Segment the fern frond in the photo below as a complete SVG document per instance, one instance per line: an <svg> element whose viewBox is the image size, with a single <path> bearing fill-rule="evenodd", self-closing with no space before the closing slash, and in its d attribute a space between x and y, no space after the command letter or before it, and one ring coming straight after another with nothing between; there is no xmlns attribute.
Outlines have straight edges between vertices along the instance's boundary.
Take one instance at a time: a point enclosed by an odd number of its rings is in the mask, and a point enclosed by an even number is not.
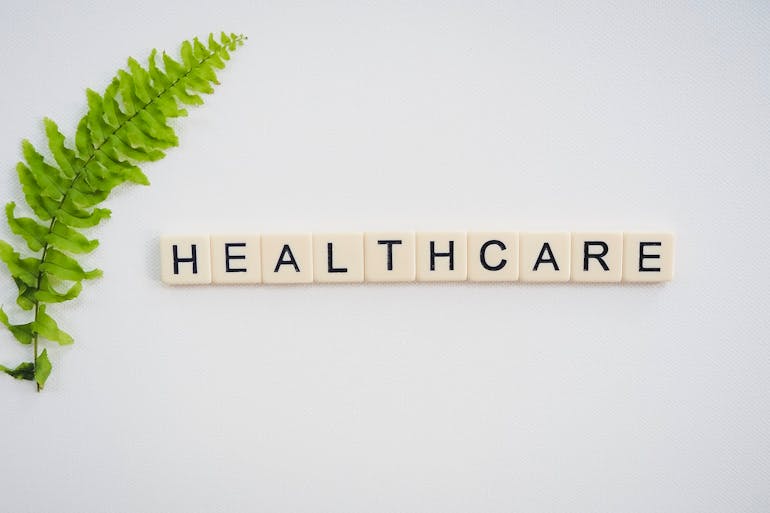
<svg viewBox="0 0 770 513"><path fill-rule="evenodd" d="M98 206L108 198L112 190L126 182L149 186L149 181L140 168L141 163L159 160L165 156L165 151L178 145L178 138L169 120L188 115L185 106L201 106L204 94L211 94L219 83L215 70L222 70L231 53L244 43L245 36L222 33L217 40L212 33L205 44L197 38L181 43L180 60L152 49L145 67L133 57L128 59L126 69L120 69L102 94L90 89L85 90L88 110L77 125L74 147L69 146L54 120L44 119L45 132L53 162L49 162L27 139L22 142L23 162L18 162L17 171L25 200L34 217L16 217L16 201L6 204L6 218L11 231L22 239L34 256L26 256L6 242L0 240L0 260L6 265L18 288L17 303L23 310L35 310L31 323L12 324L6 313L0 307L0 321L20 343L34 345L34 362L25 362L14 368L0 366L0 371L18 379L35 380L40 391L50 373L51 365L45 349L38 355L38 340L42 338L61 344L71 344L73 340L46 311L47 304L69 301L79 296L84 281L102 276L99 270L86 271L73 255L93 252L99 241L90 239L80 230L94 227L110 216L110 211ZM67 291L61 292L55 285L65 284Z"/></svg>

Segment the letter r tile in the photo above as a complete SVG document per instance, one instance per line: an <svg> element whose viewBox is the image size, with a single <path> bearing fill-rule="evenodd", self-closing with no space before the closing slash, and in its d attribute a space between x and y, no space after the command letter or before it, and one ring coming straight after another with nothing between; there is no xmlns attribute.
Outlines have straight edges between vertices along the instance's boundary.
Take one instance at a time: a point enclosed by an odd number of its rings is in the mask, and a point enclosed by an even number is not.
<svg viewBox="0 0 770 513"><path fill-rule="evenodd" d="M623 233L619 232L574 232L572 236L572 264L571 282L621 282L622 271Z"/></svg>

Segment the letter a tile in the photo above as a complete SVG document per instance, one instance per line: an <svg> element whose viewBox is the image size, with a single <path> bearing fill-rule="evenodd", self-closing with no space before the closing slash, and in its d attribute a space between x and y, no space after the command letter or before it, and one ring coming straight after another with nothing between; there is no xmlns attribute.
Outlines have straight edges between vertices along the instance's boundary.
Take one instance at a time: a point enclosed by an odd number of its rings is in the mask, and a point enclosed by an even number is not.
<svg viewBox="0 0 770 513"><path fill-rule="evenodd" d="M313 282L313 265L312 234L274 234L262 235L261 239L262 265L262 272L263 282L267 284L286 284L309 283Z"/></svg>
<svg viewBox="0 0 770 513"><path fill-rule="evenodd" d="M531 282L565 282L570 280L570 232L556 232L554 233L520 233L520 277L522 281Z"/></svg>

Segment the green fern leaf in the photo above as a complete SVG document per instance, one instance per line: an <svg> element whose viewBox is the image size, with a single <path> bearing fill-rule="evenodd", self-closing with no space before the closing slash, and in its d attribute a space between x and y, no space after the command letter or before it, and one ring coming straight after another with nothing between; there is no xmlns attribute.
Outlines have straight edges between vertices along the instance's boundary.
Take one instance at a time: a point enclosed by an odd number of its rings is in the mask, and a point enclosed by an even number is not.
<svg viewBox="0 0 770 513"><path fill-rule="evenodd" d="M108 136L112 131L112 127L108 125L104 118L103 101L101 95L91 89L87 89L87 101L89 110L84 124L79 127L80 135L82 141L81 146L81 155L89 152L89 148L93 145L98 145L104 142Z"/></svg>
<svg viewBox="0 0 770 513"><path fill-rule="evenodd" d="M110 192L98 190L89 187L84 179L77 182L69 189L67 199L75 206L81 208L90 208L103 202L108 196Z"/></svg>
<svg viewBox="0 0 770 513"><path fill-rule="evenodd" d="M74 177L76 173L76 168L80 167L75 152L69 149L65 145L65 138L60 132L58 127L55 122L48 118L44 119L46 133L49 143L49 148L54 158L65 176L70 179Z"/></svg>
<svg viewBox="0 0 770 513"><path fill-rule="evenodd" d="M49 246L74 253L82 254L92 252L99 244L99 240L90 240L80 233L62 223L55 223L47 235L46 240Z"/></svg>
<svg viewBox="0 0 770 513"><path fill-rule="evenodd" d="M36 293L37 289L28 285L18 278L13 277L14 281L18 288L17 303L21 308L28 311L33 309L37 303Z"/></svg>
<svg viewBox="0 0 770 513"><path fill-rule="evenodd" d="M185 105L203 104L202 94L210 94L219 83L215 70L223 69L233 51L245 42L245 37L222 33L217 40L212 33L205 44L197 38L182 43L179 61L164 52L159 55L155 49L150 53L146 67L134 58L128 58L127 69L120 69L102 94L90 89L86 90L87 112L78 123L74 138L74 147L68 145L57 124L48 118L44 120L45 132L53 162L49 162L27 139L22 142L23 162L18 163L17 172L26 203L34 217L16 217L16 201L6 204L6 218L11 231L21 239L35 256L26 256L5 241L0 241L0 260L4 263L18 288L17 303L23 310L34 310L34 318L26 324L12 324L0 307L0 321L20 343L33 345L34 362L25 362L14 368L0 366L0 371L18 379L35 380L39 390L43 387L52 369L46 349L38 354L39 338L62 344L71 344L73 340L47 312L46 305L68 301L80 296L84 281L102 276L99 270L86 271L73 255L91 253L99 244L88 237L79 230L91 228L110 217L110 211L99 206L115 188L126 182L145 185L150 183L138 164L163 159L166 150L180 144L168 119L187 116ZM56 288L62 282L71 283L64 293Z"/></svg>
<svg viewBox="0 0 770 513"><path fill-rule="evenodd" d="M42 280L38 290L33 290L34 299L40 303L60 303L72 300L79 296L79 295L82 290L82 282L77 282L66 291L67 292L62 293L53 288L48 279L46 278Z"/></svg>
<svg viewBox="0 0 770 513"><path fill-rule="evenodd" d="M46 382L52 370L52 366L47 354L47 349L44 349L39 356L35 359L34 372L34 379L38 386L39 390L43 389Z"/></svg>
<svg viewBox="0 0 770 513"><path fill-rule="evenodd" d="M30 257L26 258L22 258L19 252L15 251L12 246L4 241L0 240L0 259L7 267L12 277L19 279L27 285L31 287L36 287L37 281L37 276L39 272L40 260Z"/></svg>
<svg viewBox="0 0 770 513"><path fill-rule="evenodd" d="M63 196L68 185L68 181L66 177L59 169L46 163L43 157L28 140L24 140L22 144L23 153L29 169L32 176L40 188L40 195L59 201Z"/></svg>
<svg viewBox="0 0 770 513"><path fill-rule="evenodd" d="M25 239L30 250L35 251L40 251L44 247L49 231L47 227L30 218L16 218L14 214L16 206L15 202L9 202L6 206L5 212L8 224L14 234L18 235Z"/></svg>
<svg viewBox="0 0 770 513"><path fill-rule="evenodd" d="M165 123L165 115L158 109L149 108L140 112L137 117L137 123L140 124L142 131L146 133L153 138L164 143L166 148L174 147L178 145L178 139L172 128Z"/></svg>
<svg viewBox="0 0 770 513"><path fill-rule="evenodd" d="M19 162L17 165L17 171L24 195L27 203L39 219L47 221L53 218L57 213L59 206L58 202L50 198L44 196L31 171L25 164Z"/></svg>
<svg viewBox="0 0 770 513"><path fill-rule="evenodd" d="M100 270L84 271L80 264L73 258L49 246L48 250L39 266L40 273L41 272L65 281L79 281L98 278L102 274Z"/></svg>
<svg viewBox="0 0 770 513"><path fill-rule="evenodd" d="M133 81L131 75L123 70L119 70L117 75L118 85L118 89L121 95L124 113L129 117L134 116L143 104L135 95Z"/></svg>
<svg viewBox="0 0 770 513"><path fill-rule="evenodd" d="M67 202L57 210L57 217L58 221L70 226L78 228L89 228L97 226L100 222L111 217L111 210L102 208L96 208L92 210L82 209L76 208Z"/></svg>
<svg viewBox="0 0 770 513"><path fill-rule="evenodd" d="M121 112L118 104L115 98L118 92L119 83L117 80L113 80L104 93L102 108L104 113L104 117L108 125L114 130L119 129L127 118L126 115Z"/></svg>
<svg viewBox="0 0 770 513"><path fill-rule="evenodd" d="M32 343L33 339L33 324L29 323L21 325L17 325L11 324L7 315L4 310L0 306L0 323L6 327L20 343L27 345Z"/></svg>
<svg viewBox="0 0 770 513"><path fill-rule="evenodd" d="M130 74L133 78L134 82L134 92L142 105L146 105L152 101L152 97L155 93L153 90L148 73L135 58L129 57L128 63Z"/></svg>
<svg viewBox="0 0 770 513"><path fill-rule="evenodd" d="M35 379L35 364L31 362L23 362L13 369L0 365L0 371L1 371L16 379L23 380L27 380L31 381Z"/></svg>
<svg viewBox="0 0 770 513"><path fill-rule="evenodd" d="M40 305L38 312L37 319L32 323L34 332L51 341L56 342L61 345L69 345L74 343L74 339L68 334L60 329L55 320L46 313L46 305Z"/></svg>

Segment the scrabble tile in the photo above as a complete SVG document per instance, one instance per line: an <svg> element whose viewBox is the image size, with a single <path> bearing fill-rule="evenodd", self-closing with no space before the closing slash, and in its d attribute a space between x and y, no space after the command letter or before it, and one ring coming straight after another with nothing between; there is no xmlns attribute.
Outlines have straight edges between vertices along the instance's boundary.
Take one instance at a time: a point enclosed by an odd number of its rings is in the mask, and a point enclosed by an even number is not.
<svg viewBox="0 0 770 513"><path fill-rule="evenodd" d="M415 232L368 232L364 234L365 253L365 281L370 282L403 282L415 280Z"/></svg>
<svg viewBox="0 0 770 513"><path fill-rule="evenodd" d="M572 236L572 266L571 281L578 282L620 282L622 277L623 234L619 232L574 232Z"/></svg>
<svg viewBox="0 0 770 513"><path fill-rule="evenodd" d="M625 232L623 236L623 282L654 282L667 281L673 279L674 257L674 236L670 233L635 233Z"/></svg>
<svg viewBox="0 0 770 513"><path fill-rule="evenodd" d="M211 235L212 282L216 284L256 284L261 282L260 236L255 234L240 234L238 235Z"/></svg>
<svg viewBox="0 0 770 513"><path fill-rule="evenodd" d="M467 279L467 237L465 232L419 232L416 236L416 270L417 281L463 281Z"/></svg>
<svg viewBox="0 0 770 513"><path fill-rule="evenodd" d="M314 257L314 278L316 282L325 283L364 282L364 246L362 233L323 233L313 235Z"/></svg>
<svg viewBox="0 0 770 513"><path fill-rule="evenodd" d="M211 274L210 245L210 237L206 235L172 235L161 237L160 242L161 264L161 278L164 283L172 285L210 284L212 279Z"/></svg>
<svg viewBox="0 0 770 513"><path fill-rule="evenodd" d="M262 269L262 278L264 284L282 284L311 283L313 279L313 263L312 234L262 234L261 239Z"/></svg>
<svg viewBox="0 0 770 513"><path fill-rule="evenodd" d="M468 232L468 279L472 281L517 281L519 276L519 251L518 232Z"/></svg>
<svg viewBox="0 0 770 513"><path fill-rule="evenodd" d="M550 233L520 233L519 238L520 263L519 267L520 280L530 282L565 282L570 280L570 254L571 250L570 243L571 234L567 232L554 232Z"/></svg>

